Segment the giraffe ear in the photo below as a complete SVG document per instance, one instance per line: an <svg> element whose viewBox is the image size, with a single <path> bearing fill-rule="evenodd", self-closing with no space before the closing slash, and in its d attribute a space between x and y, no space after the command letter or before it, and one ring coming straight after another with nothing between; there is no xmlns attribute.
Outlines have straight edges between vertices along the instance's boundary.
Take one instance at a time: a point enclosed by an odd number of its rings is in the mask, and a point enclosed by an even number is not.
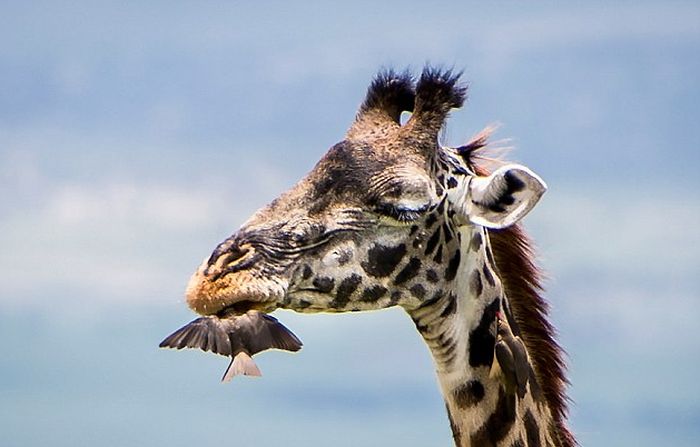
<svg viewBox="0 0 700 447"><path fill-rule="evenodd" d="M535 205L547 189L546 185L540 177L529 169L520 165L505 165L486 177L473 177L469 183L466 204L466 214L471 223L494 229L501 229L511 226L527 214Z"/></svg>

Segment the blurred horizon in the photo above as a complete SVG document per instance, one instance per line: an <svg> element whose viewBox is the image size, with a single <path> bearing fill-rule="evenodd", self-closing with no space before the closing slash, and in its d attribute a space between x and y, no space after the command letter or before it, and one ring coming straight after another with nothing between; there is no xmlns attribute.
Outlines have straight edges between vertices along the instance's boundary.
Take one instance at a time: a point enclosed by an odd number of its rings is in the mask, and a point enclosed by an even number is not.
<svg viewBox="0 0 700 447"><path fill-rule="evenodd" d="M700 438L700 389L695 384L700 339L694 328L700 312L700 236L691 228L699 220L700 102L700 5L694 2L478 3L358 2L332 6L321 3L176 3L158 1L140 5L111 2L7 2L0 5L0 336L7 341L0 350L0 429L6 446L148 443L155 446L222 442L222 438L257 445L375 445L450 445L451 436L429 353L408 318L398 309L346 315L301 315L280 310L274 314L305 342L299 354L272 352L256 356L264 377L218 384L228 360L197 352L158 350L159 341L195 316L184 305L184 285L200 261L252 213L300 179L345 132L374 74L384 66L419 72L426 63L461 69L470 87L467 105L450 116L443 143L458 145L487 125L501 124L493 138L514 147L507 158L527 165L544 178L550 189L523 223L535 240L547 280L551 317L570 360L571 428L583 446L694 446Z"/></svg>

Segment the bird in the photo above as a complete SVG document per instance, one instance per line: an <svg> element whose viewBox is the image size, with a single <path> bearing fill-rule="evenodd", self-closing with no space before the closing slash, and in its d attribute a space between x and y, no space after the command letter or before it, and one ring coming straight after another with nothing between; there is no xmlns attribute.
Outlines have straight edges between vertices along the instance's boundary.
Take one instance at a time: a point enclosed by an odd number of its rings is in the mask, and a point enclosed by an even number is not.
<svg viewBox="0 0 700 447"><path fill-rule="evenodd" d="M526 348L521 338L513 333L509 325L502 312L498 312L497 317L497 339L495 345L495 356L503 375L506 391L510 393L516 392L521 399L525 396L527 384L530 379L531 369Z"/></svg>
<svg viewBox="0 0 700 447"><path fill-rule="evenodd" d="M170 335L160 343L158 347L179 349L186 348L195 348L225 356L230 356L231 360L220 381L227 382L237 375L261 376L261 372L251 357L260 352L270 349L278 349L295 352L301 349L303 344L295 335L274 317L259 311L251 310L241 315L231 315L226 317L212 316L206 316L195 319Z"/></svg>

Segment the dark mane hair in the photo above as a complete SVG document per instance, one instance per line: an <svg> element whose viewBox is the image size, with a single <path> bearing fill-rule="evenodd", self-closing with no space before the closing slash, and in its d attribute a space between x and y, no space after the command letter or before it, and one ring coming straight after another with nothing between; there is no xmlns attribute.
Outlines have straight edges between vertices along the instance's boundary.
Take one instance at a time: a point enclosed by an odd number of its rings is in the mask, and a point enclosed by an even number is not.
<svg viewBox="0 0 700 447"><path fill-rule="evenodd" d="M500 230L488 230L497 270L510 304L514 318L520 330L522 338L531 356L536 377L551 410L555 426L550 428L552 437L557 440L562 447L573 447L578 445L566 424L569 399L566 394L566 388L569 383L566 377L566 367L563 350L556 340L556 330L548 319L549 305L543 296L542 273L535 260L535 253L530 239L519 223L508 228ZM490 131L482 131L459 151L473 172L483 176L489 172L483 167L478 165L478 159L483 157L483 150L488 148L487 139Z"/></svg>
<svg viewBox="0 0 700 447"><path fill-rule="evenodd" d="M561 446L565 447L576 446L575 441L565 423L568 410L568 398L566 394L566 388L569 383L566 377L566 367L563 350L555 339L556 331L548 319L549 306L542 295L541 272L534 260L535 255L529 238L520 225L517 224L508 228L496 231L490 229L489 234L497 269L510 304L513 315L520 329L522 338L532 356L533 365L537 379L550 406L556 426L552 437L559 440Z"/></svg>

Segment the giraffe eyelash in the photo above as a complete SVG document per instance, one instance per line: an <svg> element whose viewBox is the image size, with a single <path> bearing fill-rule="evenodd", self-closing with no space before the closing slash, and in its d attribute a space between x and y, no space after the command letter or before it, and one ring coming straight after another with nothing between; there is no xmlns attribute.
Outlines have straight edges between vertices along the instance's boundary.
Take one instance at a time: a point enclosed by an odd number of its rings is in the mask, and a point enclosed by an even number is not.
<svg viewBox="0 0 700 447"><path fill-rule="evenodd" d="M377 208L377 212L381 214L383 217L390 218L394 221L404 224L409 224L419 219L428 208L428 204L418 209L407 208L399 206L387 204L382 204Z"/></svg>

